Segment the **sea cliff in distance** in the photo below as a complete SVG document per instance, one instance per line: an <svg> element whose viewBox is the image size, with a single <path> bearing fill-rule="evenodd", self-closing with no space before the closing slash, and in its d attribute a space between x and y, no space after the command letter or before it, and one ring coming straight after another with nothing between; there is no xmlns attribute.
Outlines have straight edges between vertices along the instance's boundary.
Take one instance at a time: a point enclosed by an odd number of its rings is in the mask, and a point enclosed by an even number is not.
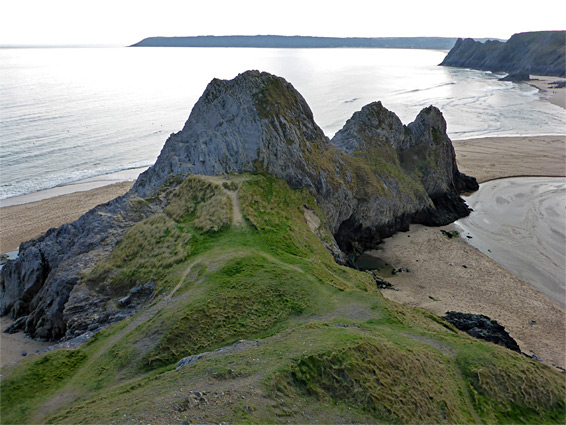
<svg viewBox="0 0 566 425"><path fill-rule="evenodd" d="M328 37L296 36L266 35L232 35L228 36L199 36L177 37L152 37L146 38L129 47L236 47L259 48L404 48L427 49L451 49L456 42L457 38L437 37L390 37L368 38L354 37L350 38ZM479 39L485 41L489 39Z"/></svg>
<svg viewBox="0 0 566 425"><path fill-rule="evenodd" d="M515 34L506 42L491 40L484 43L468 38L458 40L440 65L447 66L470 68L495 72L504 72L514 75L524 77L518 79L528 79L528 74L561 77L566 77L566 31L541 31L539 32L528 32Z"/></svg>

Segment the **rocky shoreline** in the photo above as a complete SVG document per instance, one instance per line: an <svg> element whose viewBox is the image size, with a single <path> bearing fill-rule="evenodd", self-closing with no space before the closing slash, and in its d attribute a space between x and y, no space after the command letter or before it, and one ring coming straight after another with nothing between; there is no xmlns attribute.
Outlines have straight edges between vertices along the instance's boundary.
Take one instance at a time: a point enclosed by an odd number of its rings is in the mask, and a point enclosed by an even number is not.
<svg viewBox="0 0 566 425"><path fill-rule="evenodd" d="M562 77L566 77L566 67L564 47L566 39L566 31L540 31L514 34L508 41L504 42L490 40L483 43L469 38L465 39L459 39L440 65L485 70L493 72L506 72L522 80L529 79L529 74Z"/></svg>

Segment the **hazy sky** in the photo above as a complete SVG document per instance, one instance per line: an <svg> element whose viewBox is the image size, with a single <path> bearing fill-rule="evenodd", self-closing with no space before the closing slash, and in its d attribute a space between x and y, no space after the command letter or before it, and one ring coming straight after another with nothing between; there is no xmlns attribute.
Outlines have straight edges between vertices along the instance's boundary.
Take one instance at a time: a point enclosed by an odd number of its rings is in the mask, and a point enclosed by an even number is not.
<svg viewBox="0 0 566 425"><path fill-rule="evenodd" d="M0 0L0 44L131 44L149 36L218 35L246 35L265 34L357 37L418 36L483 37L508 38L515 32L565 29L566 0L516 1L479 0L473 1L443 0L340 0L284 0L280 1L258 0L72 0Z"/></svg>

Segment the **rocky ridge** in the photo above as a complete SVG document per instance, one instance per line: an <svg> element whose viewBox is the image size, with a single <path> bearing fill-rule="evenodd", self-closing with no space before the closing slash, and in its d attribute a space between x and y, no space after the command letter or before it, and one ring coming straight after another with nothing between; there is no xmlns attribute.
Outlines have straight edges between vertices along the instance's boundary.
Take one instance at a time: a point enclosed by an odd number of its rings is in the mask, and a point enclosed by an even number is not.
<svg viewBox="0 0 566 425"><path fill-rule="evenodd" d="M497 72L505 72L516 76L523 75L538 75L566 77L566 31L540 31L514 34L506 43L494 40L490 40L483 43L470 39L459 39L440 65L469 68Z"/></svg>
<svg viewBox="0 0 566 425"><path fill-rule="evenodd" d="M121 319L135 312L136 308L104 310L110 295L97 293L79 284L86 273L106 258L133 224L164 211L163 188L174 186L191 174L213 175L246 172L265 172L283 179L293 188L307 188L323 211L325 225L337 241L326 245L338 261L344 262L348 254L359 253L397 231L407 229L410 223L444 225L468 214L469 210L458 193L478 189L475 179L463 175L457 169L454 151L446 132L446 124L439 109L431 106L421 111L413 123L405 125L379 102L369 104L353 115L332 140L328 139L314 121L312 113L303 97L284 79L265 73L249 70L230 81L214 79L195 105L183 129L169 137L155 165L141 175L129 193L92 210L75 222L47 232L44 236L21 245L18 259L8 262L1 271L0 292L0 313L16 319L17 329L23 329L34 338L49 339L71 338Z"/></svg>

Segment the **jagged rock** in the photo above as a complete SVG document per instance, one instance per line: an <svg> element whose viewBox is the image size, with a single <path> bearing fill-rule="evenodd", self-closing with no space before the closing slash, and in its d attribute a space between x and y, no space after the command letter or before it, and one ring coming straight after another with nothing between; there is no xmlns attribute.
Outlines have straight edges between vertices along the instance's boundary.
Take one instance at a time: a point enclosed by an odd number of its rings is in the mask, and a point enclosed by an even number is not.
<svg viewBox="0 0 566 425"><path fill-rule="evenodd" d="M186 357L179 360L176 366L176 370L178 370L195 362L204 356L205 355L210 353L206 352Z"/></svg>
<svg viewBox="0 0 566 425"><path fill-rule="evenodd" d="M530 75L528 72L522 71L517 72L511 73L504 77L499 79L499 81L503 81L520 82L527 81L531 80Z"/></svg>
<svg viewBox="0 0 566 425"><path fill-rule="evenodd" d="M347 253L363 251L399 230L407 230L410 223L445 225L470 212L458 193L477 189L477 181L458 172L453 146L446 133L446 124L440 111L432 106L422 110L413 123L406 126L390 111L377 102L367 105L354 115L331 141L315 123L312 112L303 97L285 80L267 73L248 71L229 81L213 80L195 105L183 129L169 137L155 164L140 176L129 193L90 211L75 222L47 232L44 236L21 245L19 258L6 264L0 274L0 311L15 318L26 316L24 330L33 337L45 339L73 338L88 330L94 330L134 313L146 298L130 295L130 305L119 307L117 299L109 303L108 295L96 292L86 286L81 277L107 256L134 223L164 210L158 195L166 186L179 184L188 174L219 174L250 171L267 172L285 180L292 188L307 188L319 204L329 231L335 236L336 243L324 243L338 260L346 258L336 247ZM153 293L153 289L139 288L140 293Z"/></svg>
<svg viewBox="0 0 566 425"><path fill-rule="evenodd" d="M365 272L369 274L370 274L374 280L378 289L394 289L392 284L386 280L382 278L373 271L369 270Z"/></svg>
<svg viewBox="0 0 566 425"><path fill-rule="evenodd" d="M27 321L27 316L24 316L20 317L16 320L8 327L6 329L4 332L10 334L16 333L20 331L21 331L25 324L26 319Z"/></svg>
<svg viewBox="0 0 566 425"><path fill-rule="evenodd" d="M484 315L463 313L450 311L442 318L452 324L458 329L463 331L476 338L485 340L505 347L509 349L520 353L521 351L519 346L513 338L508 333L502 325L495 321Z"/></svg>
<svg viewBox="0 0 566 425"><path fill-rule="evenodd" d="M21 244L18 258L7 262L0 272L0 311L2 315L9 314L13 319L28 316L21 328L33 338L47 340L56 340L65 336L71 316L79 320L84 311L79 309L72 315L65 315L64 311L73 290L80 279L81 273L90 268L99 260L108 255L128 228L143 217L143 212L130 206L130 195L125 195L93 209L74 222L49 231L39 238Z"/></svg>
<svg viewBox="0 0 566 425"><path fill-rule="evenodd" d="M487 70L494 72L506 72L512 74L523 74L542 75L566 77L566 56L564 47L566 43L566 31L541 31L514 34L507 42L491 40L484 43L470 39L459 39L440 65Z"/></svg>

